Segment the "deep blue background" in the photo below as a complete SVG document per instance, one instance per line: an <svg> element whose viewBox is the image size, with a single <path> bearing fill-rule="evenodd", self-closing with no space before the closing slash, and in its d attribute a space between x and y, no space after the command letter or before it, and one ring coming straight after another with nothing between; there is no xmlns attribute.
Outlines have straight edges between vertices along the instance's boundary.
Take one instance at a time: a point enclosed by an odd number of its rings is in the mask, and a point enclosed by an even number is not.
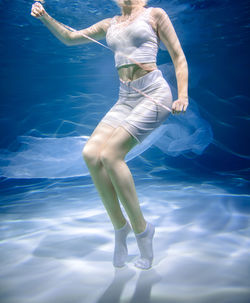
<svg viewBox="0 0 250 303"><path fill-rule="evenodd" d="M55 38L41 22L30 15L32 1L18 0L7 1L3 0L0 3L0 17L1 33L0 37L1 93L0 128L1 130L0 145L2 149L17 150L16 139L19 135L46 136L57 136L90 135L98 121L114 102L118 91L118 78L114 67L113 54L100 46L92 44L68 47ZM161 6L168 13L183 47L189 66L189 96L196 101L202 117L209 122L213 130L214 140L203 153L194 159L186 159L180 155L178 159L165 156L166 165L193 170L195 175L203 167L205 173L220 173L249 179L249 149L250 145L249 126L249 116L250 112L249 95L249 1L203 1L199 0L187 1L158 1L149 1L148 6ZM119 13L119 9L113 1L103 0L101 4L97 1L59 1L51 0L46 3L47 12L54 18L77 29L86 27L102 19ZM81 104L72 102L72 97L80 92L86 94L96 94L95 103L87 104L87 98ZM159 50L158 64L171 63L170 57L166 51ZM105 100L98 100L98 94L105 95Z"/></svg>

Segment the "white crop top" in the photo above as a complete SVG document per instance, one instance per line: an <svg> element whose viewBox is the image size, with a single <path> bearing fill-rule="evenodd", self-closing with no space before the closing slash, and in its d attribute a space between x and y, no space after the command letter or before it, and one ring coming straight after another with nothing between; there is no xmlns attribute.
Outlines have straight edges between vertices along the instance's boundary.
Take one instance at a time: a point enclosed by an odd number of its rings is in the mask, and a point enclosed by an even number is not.
<svg viewBox="0 0 250 303"><path fill-rule="evenodd" d="M152 7L149 7L142 13L126 26L122 27L122 24L117 23L116 17L112 17L111 24L109 27L106 34L106 41L108 45L113 51L115 55L115 66L118 68L124 65L135 64L134 60L139 63L145 63L156 62L157 53L160 41L157 35L149 22L150 20L150 14ZM131 58L132 60L128 59Z"/></svg>

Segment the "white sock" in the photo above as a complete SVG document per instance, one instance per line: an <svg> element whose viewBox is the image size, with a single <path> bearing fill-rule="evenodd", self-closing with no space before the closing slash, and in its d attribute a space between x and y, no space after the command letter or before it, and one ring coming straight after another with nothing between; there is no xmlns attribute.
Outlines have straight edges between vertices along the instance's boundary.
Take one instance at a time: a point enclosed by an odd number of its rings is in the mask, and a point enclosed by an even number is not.
<svg viewBox="0 0 250 303"><path fill-rule="evenodd" d="M123 227L119 229L115 229L115 246L113 258L113 265L116 267L120 267L124 266L128 255L127 243L126 242L127 236L132 229L131 228L127 221L126 223Z"/></svg>
<svg viewBox="0 0 250 303"><path fill-rule="evenodd" d="M141 254L140 258L134 263L135 266L142 269L148 269L152 266L153 258L153 237L155 232L155 228L151 223L147 222L146 228L144 232L137 234L135 234L137 243Z"/></svg>

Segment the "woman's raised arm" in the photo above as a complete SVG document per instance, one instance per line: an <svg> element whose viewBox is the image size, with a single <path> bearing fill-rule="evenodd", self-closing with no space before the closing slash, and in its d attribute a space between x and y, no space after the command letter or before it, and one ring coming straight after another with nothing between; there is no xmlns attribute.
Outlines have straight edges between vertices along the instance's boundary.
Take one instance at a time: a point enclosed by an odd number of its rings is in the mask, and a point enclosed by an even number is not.
<svg viewBox="0 0 250 303"><path fill-rule="evenodd" d="M68 29L62 24L54 19L46 12L41 3L37 2L32 5L31 15L41 20L46 27L63 43L69 46L72 45L84 44L92 41L86 37L89 37L98 40L104 38L107 30L110 24L111 18L107 18L85 29L73 32Z"/></svg>
<svg viewBox="0 0 250 303"><path fill-rule="evenodd" d="M110 25L111 18L107 18L85 29L80 30L78 31L70 32L69 37L69 44L67 45L72 45L83 44L91 42L92 41L86 37L89 37L98 40L105 38L107 30Z"/></svg>

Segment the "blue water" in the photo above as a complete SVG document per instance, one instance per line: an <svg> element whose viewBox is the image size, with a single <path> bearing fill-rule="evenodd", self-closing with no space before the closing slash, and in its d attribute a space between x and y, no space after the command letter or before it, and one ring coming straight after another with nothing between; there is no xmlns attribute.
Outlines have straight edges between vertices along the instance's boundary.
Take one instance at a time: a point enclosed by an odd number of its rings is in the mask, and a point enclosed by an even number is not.
<svg viewBox="0 0 250 303"><path fill-rule="evenodd" d="M0 106L0 193L0 231L0 303L21 302L87 302L153 302L210 302L250 302L250 237L249 165L250 159L249 127L250 101L248 80L249 62L249 1L155 0L149 2L149 6L159 6L166 10L177 32L189 65L189 92L190 104L185 115L172 116L141 144L136 146L125 158L132 172L144 217L156 226L154 245L155 257L153 267L150 271L142 271L132 266L139 253L133 234L128 237L129 263L121 270L115 270L112 265L114 242L113 228L81 156L82 147L102 117L117 100L119 81L114 65L112 52L95 44L67 47L54 37L40 21L30 16L32 1L18 0L0 0L1 101ZM46 9L52 17L76 29L84 28L104 18L119 14L119 8L110 0L99 1L47 0ZM165 48L161 45L157 61L176 98L176 82L173 64Z"/></svg>

